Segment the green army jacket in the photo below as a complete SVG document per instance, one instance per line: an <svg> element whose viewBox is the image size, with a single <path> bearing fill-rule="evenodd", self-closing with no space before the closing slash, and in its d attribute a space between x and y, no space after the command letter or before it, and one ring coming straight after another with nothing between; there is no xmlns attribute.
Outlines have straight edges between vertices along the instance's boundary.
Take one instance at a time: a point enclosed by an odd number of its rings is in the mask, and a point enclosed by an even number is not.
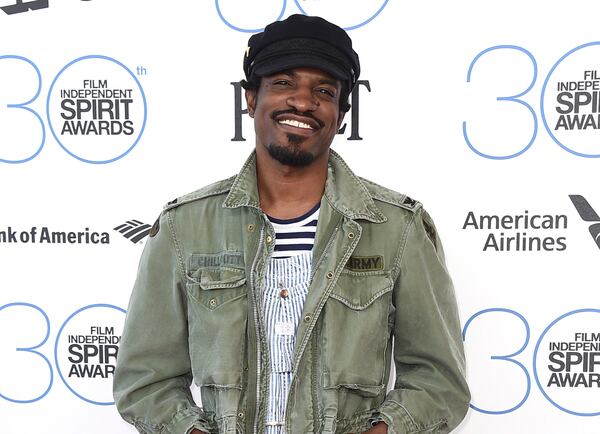
<svg viewBox="0 0 600 434"><path fill-rule="evenodd" d="M389 426L389 434L446 433L458 425L466 413L470 397L465 378L464 357L455 297L440 242L430 218L417 201L355 176L341 158L331 150L328 176L321 206L314 248L312 277L296 338L293 374L287 405L285 425L287 434L324 433L360 433L370 428L369 419L378 414ZM167 205L153 229L142 256L125 323L114 380L115 401L122 416L143 434L186 434L194 427L210 433L264 433L268 377L268 351L260 304L261 283L274 245L275 232L260 207L256 183L255 157L253 153L236 177L213 184ZM201 391L201 405L195 403L189 391L192 379ZM395 366L395 381L388 390L388 379Z"/></svg>

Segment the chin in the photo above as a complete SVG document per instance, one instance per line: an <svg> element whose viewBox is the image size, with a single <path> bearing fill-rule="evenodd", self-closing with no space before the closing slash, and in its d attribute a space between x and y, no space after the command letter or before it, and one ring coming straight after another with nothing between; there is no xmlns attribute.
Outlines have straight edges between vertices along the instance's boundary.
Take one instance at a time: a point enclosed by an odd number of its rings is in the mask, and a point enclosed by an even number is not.
<svg viewBox="0 0 600 434"><path fill-rule="evenodd" d="M305 167L311 164L314 160L314 156L310 153L299 148L298 144L294 144L290 139L290 145L271 144L267 147L269 155L275 160L284 165L295 167Z"/></svg>

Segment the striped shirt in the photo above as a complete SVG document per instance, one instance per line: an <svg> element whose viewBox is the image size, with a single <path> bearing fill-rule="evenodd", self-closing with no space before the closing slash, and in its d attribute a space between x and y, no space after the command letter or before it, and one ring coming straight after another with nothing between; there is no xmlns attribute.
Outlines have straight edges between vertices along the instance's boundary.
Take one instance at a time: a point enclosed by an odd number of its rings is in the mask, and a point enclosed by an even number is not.
<svg viewBox="0 0 600 434"><path fill-rule="evenodd" d="M273 258L284 258L300 254L306 251L311 251L313 246L320 206L318 202L314 207L302 216L292 219L283 220L268 216L269 219L275 231L276 239Z"/></svg>
<svg viewBox="0 0 600 434"><path fill-rule="evenodd" d="M262 295L262 305L269 350L269 387L266 420L266 434L285 434L285 409L292 377L296 333L309 287L312 268L312 252L320 203L307 213L295 219L285 220L269 218L275 230L276 238L274 253L267 267Z"/></svg>

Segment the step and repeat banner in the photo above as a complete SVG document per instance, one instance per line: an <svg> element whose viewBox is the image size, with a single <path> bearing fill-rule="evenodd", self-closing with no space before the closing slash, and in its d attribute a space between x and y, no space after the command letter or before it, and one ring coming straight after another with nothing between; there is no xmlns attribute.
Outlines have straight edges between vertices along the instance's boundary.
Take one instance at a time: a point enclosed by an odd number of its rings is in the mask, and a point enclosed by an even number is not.
<svg viewBox="0 0 600 434"><path fill-rule="evenodd" d="M130 292L149 229L165 203L180 195L236 173L255 144L239 81L247 38L270 22L297 13L323 16L348 29L360 56L364 74L352 96L352 107L333 146L359 175L421 200L434 219L442 237L459 302L473 398L468 416L456 432L463 434L549 433L600 433L600 35L597 23L600 3L589 1L458 1L406 2L398 0L238 0L149 2L140 0L0 0L0 410L3 434L42 432L56 434L131 434L136 431L119 418L112 399L111 384Z"/></svg>

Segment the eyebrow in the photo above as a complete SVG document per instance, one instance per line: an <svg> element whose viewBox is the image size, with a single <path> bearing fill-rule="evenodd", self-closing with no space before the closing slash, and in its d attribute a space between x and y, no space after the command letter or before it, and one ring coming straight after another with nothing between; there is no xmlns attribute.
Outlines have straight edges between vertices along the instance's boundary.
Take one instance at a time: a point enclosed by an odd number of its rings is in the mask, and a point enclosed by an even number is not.
<svg viewBox="0 0 600 434"><path fill-rule="evenodd" d="M319 80L319 84L326 84L330 85L334 87L337 87L338 83L342 85L341 81L337 79L329 78L323 78ZM297 75L293 70L289 69L287 70L283 70L278 73L274 74L275 75L283 74L291 78L295 78L298 76Z"/></svg>
<svg viewBox="0 0 600 434"><path fill-rule="evenodd" d="M321 85L322 84L328 84L334 86L332 87L337 87L338 83L341 85L341 81L336 79L335 79L324 78L320 80Z"/></svg>

